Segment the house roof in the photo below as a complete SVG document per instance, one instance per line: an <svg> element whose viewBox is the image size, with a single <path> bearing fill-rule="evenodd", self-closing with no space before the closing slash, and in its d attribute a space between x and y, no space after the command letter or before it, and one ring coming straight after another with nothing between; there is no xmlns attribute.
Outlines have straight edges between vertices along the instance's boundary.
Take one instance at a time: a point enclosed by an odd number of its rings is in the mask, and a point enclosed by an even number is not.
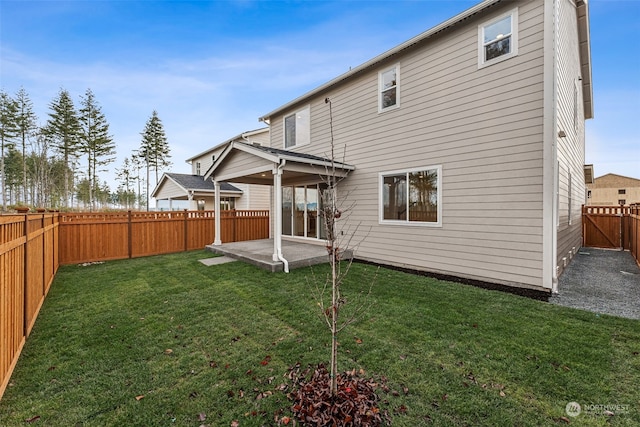
<svg viewBox="0 0 640 427"><path fill-rule="evenodd" d="M399 45L350 70L328 82L259 118L259 120L267 122L273 116L296 105L313 96L350 79L377 66L390 58L396 56L404 51L413 47L417 44L453 26L483 10L504 0L485 0L448 20L422 33Z"/></svg>
<svg viewBox="0 0 640 427"><path fill-rule="evenodd" d="M436 35L453 27L475 15L499 3L505 2L505 0L485 0L480 3L399 45L383 53L324 84L262 116L258 120L269 124L270 118L304 102L308 99L374 68L394 57ZM585 118L593 118L593 96L591 78L591 61L589 33L588 5L587 0L577 0L579 42Z"/></svg>
<svg viewBox="0 0 640 427"><path fill-rule="evenodd" d="M269 132L269 126L260 128L244 132L235 136L234 137L216 145L215 146L204 151L189 158L184 162L191 163L195 159L203 156L209 153L230 142L238 140L242 140L248 137L265 132Z"/></svg>
<svg viewBox="0 0 640 427"><path fill-rule="evenodd" d="M161 187L164 181L168 179L172 181L177 185L184 189L186 193L190 191L205 192L215 192L215 187L213 181L209 179L205 180L204 176L174 173L164 173L160 181L154 190L151 196L154 197ZM221 191L226 192L233 192L242 193L242 190L226 182L221 182Z"/></svg>
<svg viewBox="0 0 640 427"><path fill-rule="evenodd" d="M640 187L640 179L611 173L609 173L602 176L595 178L595 184L601 186L607 186L605 185L610 184L614 187L621 185L625 183L635 187L636 186Z"/></svg>

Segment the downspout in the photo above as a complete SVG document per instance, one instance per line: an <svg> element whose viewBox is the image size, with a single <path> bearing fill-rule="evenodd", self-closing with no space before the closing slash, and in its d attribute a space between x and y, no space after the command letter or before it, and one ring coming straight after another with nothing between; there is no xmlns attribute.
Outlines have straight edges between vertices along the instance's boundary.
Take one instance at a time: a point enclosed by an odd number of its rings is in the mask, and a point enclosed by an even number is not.
<svg viewBox="0 0 640 427"><path fill-rule="evenodd" d="M557 40L557 0L545 0L544 5L544 64L543 81L544 93L543 100L543 228L542 285L554 294L558 292L557 261L558 190L558 151L557 120Z"/></svg>
<svg viewBox="0 0 640 427"><path fill-rule="evenodd" d="M558 294L558 270L557 266L558 252L558 233L559 211L558 201L559 189L558 140L558 95L557 81L558 77L558 52L557 54L558 43L559 0L553 0L553 7L553 59L553 129L552 133L553 143L553 156L554 178L553 189L554 187L553 208L553 222L552 233L553 237L552 256L552 294Z"/></svg>
<svg viewBox="0 0 640 427"><path fill-rule="evenodd" d="M286 163L286 159L281 159L280 162L275 171L275 190L274 188L275 196L275 206L274 206L276 215L275 226L275 234L274 238L275 246L275 257L284 264L284 273L289 273L289 268L288 261L283 257L282 250L282 191L281 179L282 177L282 171Z"/></svg>

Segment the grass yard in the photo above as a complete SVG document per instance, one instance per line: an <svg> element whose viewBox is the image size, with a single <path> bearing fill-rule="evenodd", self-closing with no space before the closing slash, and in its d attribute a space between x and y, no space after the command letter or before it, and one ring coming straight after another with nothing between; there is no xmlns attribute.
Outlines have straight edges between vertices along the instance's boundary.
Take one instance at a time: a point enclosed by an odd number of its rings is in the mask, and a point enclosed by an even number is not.
<svg viewBox="0 0 640 427"><path fill-rule="evenodd" d="M280 391L287 368L299 362L303 365L329 362L329 331L319 317L308 279L319 278L329 270L324 266L293 271L289 275L270 273L240 262L207 267L197 261L212 255L203 251L111 262L98 265L61 267L0 405L0 426L229 426L236 420L239 426L276 425L275 416L290 415L286 392ZM340 341L340 370L362 369L371 377L386 376L391 392L379 392L385 409L393 416L393 426L542 426L547 425L640 426L640 322L555 306L517 296L381 269L372 290L373 305L364 319L345 330ZM369 287L375 268L355 263L344 289L347 298ZM576 418L568 416L564 407L574 400L584 409ZM612 408L614 416L603 413Z"/></svg>

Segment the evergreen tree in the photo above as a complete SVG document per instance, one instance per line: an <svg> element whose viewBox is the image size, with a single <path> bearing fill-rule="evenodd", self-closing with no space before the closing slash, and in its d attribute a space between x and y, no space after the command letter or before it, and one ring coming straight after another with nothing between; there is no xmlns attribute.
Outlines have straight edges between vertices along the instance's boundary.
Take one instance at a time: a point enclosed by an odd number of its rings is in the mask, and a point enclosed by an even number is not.
<svg viewBox="0 0 640 427"><path fill-rule="evenodd" d="M112 137L109 134L109 125L91 90L87 89L84 97L82 97L81 106L79 113L80 133L80 143L81 151L87 155L88 165L87 174L89 195L88 195L90 208L93 209L95 204L94 189L99 187L99 182L97 178L98 172L102 171L99 167L107 165L115 160L115 144Z"/></svg>
<svg viewBox="0 0 640 427"><path fill-rule="evenodd" d="M27 201L27 167L26 163L27 153L26 154L27 143L30 137L37 128L37 119L33 109L33 104L24 88L20 88L17 93L15 100L18 108L17 115L18 138L22 151L22 160L23 158L22 171L23 193L22 200L26 203Z"/></svg>
<svg viewBox="0 0 640 427"><path fill-rule="evenodd" d="M22 167L23 161L21 153L14 146L10 146L4 159L5 163L5 172L6 188L8 192L8 204L16 204L18 201L19 188L20 189L22 185Z"/></svg>
<svg viewBox="0 0 640 427"><path fill-rule="evenodd" d="M117 178L120 183L118 190L117 197L118 203L130 210L132 206L132 202L135 201L135 192L132 191L132 186L136 178L134 168L135 167L127 156L124 160L121 169L117 169ZM130 197L132 193L134 197Z"/></svg>
<svg viewBox="0 0 640 427"><path fill-rule="evenodd" d="M0 178L2 182L1 190L2 194L2 210L6 212L7 206L7 191L5 169L5 151L14 147L14 138L18 135L17 116L18 109L16 101L12 98L3 90L0 93Z"/></svg>
<svg viewBox="0 0 640 427"><path fill-rule="evenodd" d="M155 185L157 185L159 178L159 170L169 166L170 151L165 133L164 128L156 110L154 110L151 117L148 120L142 133L142 140L139 152L140 159L146 164L147 172L147 211L149 207L148 194L149 196L149 170L152 168L155 172Z"/></svg>
<svg viewBox="0 0 640 427"><path fill-rule="evenodd" d="M70 195L70 185L73 181L74 162L78 155L79 133L79 120L72 100L68 92L61 88L57 97L51 102L50 107L51 111L45 129L46 135L51 139L52 147L56 149L62 156L64 164L64 181L63 206L68 207Z"/></svg>

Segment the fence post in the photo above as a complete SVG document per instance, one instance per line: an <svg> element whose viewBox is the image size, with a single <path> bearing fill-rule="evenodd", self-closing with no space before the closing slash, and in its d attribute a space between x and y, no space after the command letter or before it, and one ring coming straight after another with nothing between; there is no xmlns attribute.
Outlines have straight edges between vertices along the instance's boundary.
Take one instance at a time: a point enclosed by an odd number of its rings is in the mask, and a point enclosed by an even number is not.
<svg viewBox="0 0 640 427"><path fill-rule="evenodd" d="M233 242L237 242L237 224L238 218L236 210L232 210L233 216Z"/></svg>
<svg viewBox="0 0 640 427"><path fill-rule="evenodd" d="M131 260L132 256L132 211L128 209L128 256Z"/></svg>
<svg viewBox="0 0 640 427"><path fill-rule="evenodd" d="M24 227L23 227L25 239L24 245L23 270L23 336L26 338L28 334L28 279L28 214L26 212L24 215Z"/></svg>
<svg viewBox="0 0 640 427"><path fill-rule="evenodd" d="M188 209L184 209L184 252L188 251Z"/></svg>
<svg viewBox="0 0 640 427"><path fill-rule="evenodd" d="M45 254L46 246L45 223L45 215L46 214L42 213L40 222L42 235L42 257L41 261L42 267L42 293L43 299L46 294L46 286L45 282L46 270Z"/></svg>

